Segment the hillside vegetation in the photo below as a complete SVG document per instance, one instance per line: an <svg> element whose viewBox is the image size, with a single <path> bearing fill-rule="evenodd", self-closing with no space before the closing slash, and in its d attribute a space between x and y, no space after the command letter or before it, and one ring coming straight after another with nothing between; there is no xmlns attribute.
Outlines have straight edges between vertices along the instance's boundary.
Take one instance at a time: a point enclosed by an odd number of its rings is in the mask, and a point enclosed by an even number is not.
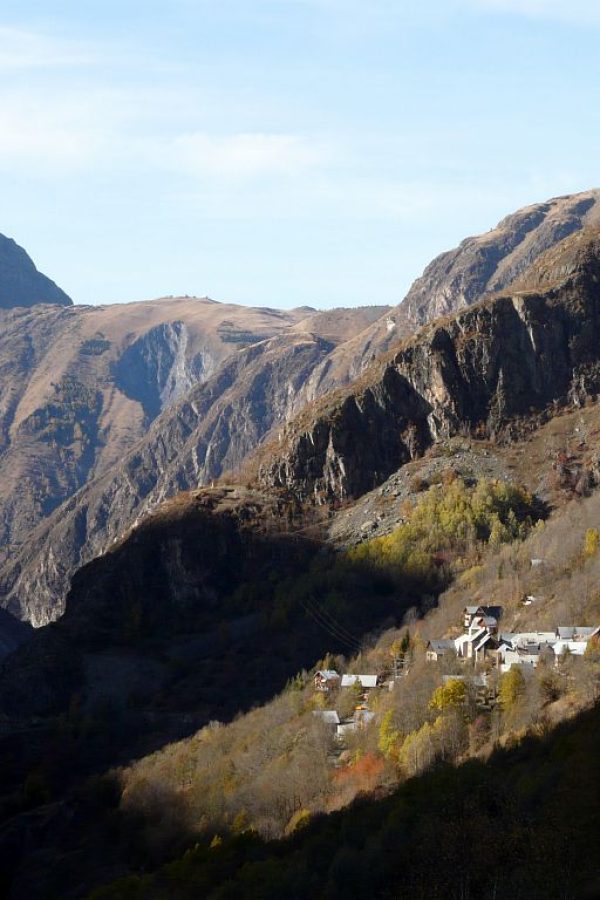
<svg viewBox="0 0 600 900"><path fill-rule="evenodd" d="M598 533L588 523L600 510L600 496L574 501L543 523L538 502L519 486L481 482L470 486L448 473L444 488L430 487L407 513L408 522L388 537L369 541L343 555L340 567L361 559L375 575L401 582L405 565L414 585L456 579L423 620L412 615L402 628L387 630L353 656L329 656L316 666L347 672L373 672L385 681L400 658L403 672L391 691L382 686L365 695L355 687L322 693L315 691L311 673L300 672L277 699L227 725L213 723L197 734L117 772L123 854L134 861L167 858L186 846L197 845L155 876L136 877L94 893L94 900L118 898L257 897L444 897L459 898L582 897L595 883L594 849L597 845L597 805L591 801L598 738L596 701L600 694L600 644L592 641L584 658L566 658L559 667L542 665L527 675L515 668L502 676L488 663L475 671L487 672L497 700L484 700L462 676L473 669L451 656L433 664L424 657L428 637L458 632L465 603L495 600L503 605L503 626L508 630L572 623L571 602L579 625L596 624L599 594L592 591L577 605L579 579L594 579L600 560ZM545 590L544 606L524 606L514 590L515 573L534 552L549 551L559 541L563 548L556 560L563 576L556 581L556 569L535 568L535 586ZM335 710L341 720L367 705L374 718L340 742L320 716L322 709ZM544 866L553 880L550 888L539 879ZM433 878L430 865L433 855L439 863ZM492 849L481 859L481 842ZM350 811L321 818L350 805ZM343 628L337 615L328 624ZM435 560L444 551L442 570ZM418 551L419 567L410 559ZM567 858L558 851L568 845Z"/></svg>

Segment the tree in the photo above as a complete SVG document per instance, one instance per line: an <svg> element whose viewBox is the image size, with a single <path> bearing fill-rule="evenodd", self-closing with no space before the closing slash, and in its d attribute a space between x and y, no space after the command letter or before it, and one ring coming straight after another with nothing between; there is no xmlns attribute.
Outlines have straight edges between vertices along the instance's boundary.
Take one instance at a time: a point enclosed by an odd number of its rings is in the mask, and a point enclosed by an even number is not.
<svg viewBox="0 0 600 900"><path fill-rule="evenodd" d="M380 726L378 744L379 749L386 758L397 759L399 749L401 741L401 733L395 726L393 719L394 711L390 709L383 717Z"/></svg>
<svg viewBox="0 0 600 900"><path fill-rule="evenodd" d="M585 533L584 546L584 555L587 557L592 557L596 554L600 540L600 532L595 528L588 528Z"/></svg>
<svg viewBox="0 0 600 900"><path fill-rule="evenodd" d="M509 671L502 676L499 687L499 700L505 712L510 712L518 703L525 694L526 685L524 676L518 667L512 666Z"/></svg>
<svg viewBox="0 0 600 900"><path fill-rule="evenodd" d="M457 679L451 679L435 690L429 702L429 709L442 710L450 708L456 708L464 705L466 698L466 686L463 680Z"/></svg>

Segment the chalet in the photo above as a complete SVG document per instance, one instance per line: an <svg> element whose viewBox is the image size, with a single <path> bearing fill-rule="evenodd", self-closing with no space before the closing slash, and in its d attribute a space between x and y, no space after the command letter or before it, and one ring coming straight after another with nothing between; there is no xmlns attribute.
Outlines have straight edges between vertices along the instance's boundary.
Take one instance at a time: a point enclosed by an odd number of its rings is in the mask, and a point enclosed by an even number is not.
<svg viewBox="0 0 600 900"><path fill-rule="evenodd" d="M479 628L473 631L470 630L466 633L455 639L454 644L457 656L462 659L471 659L473 656L473 647L486 633L485 628Z"/></svg>
<svg viewBox="0 0 600 900"><path fill-rule="evenodd" d="M534 643L530 642L525 644L518 644L513 647L505 647L503 650L502 659L500 665L500 670L507 673L513 665L518 665L532 669L537 667L542 659L546 658L550 662L554 663L555 657L553 645L547 642L539 643Z"/></svg>
<svg viewBox="0 0 600 900"><path fill-rule="evenodd" d="M426 657L427 661L437 661L447 654L454 654L456 650L454 641L449 639L437 640L428 641L426 649Z"/></svg>
<svg viewBox="0 0 600 900"><path fill-rule="evenodd" d="M500 640L514 646L525 647L528 645L545 644L553 644L556 640L556 636L555 632L540 632L501 633Z"/></svg>
<svg viewBox="0 0 600 900"><path fill-rule="evenodd" d="M473 646L473 655L476 664L482 662L493 654L498 649L499 645L493 634L488 631L483 634Z"/></svg>
<svg viewBox="0 0 600 900"><path fill-rule="evenodd" d="M502 614L502 606L491 606L483 605L473 606L465 606L463 613L464 628L470 628L474 619L478 617L490 617L496 620L496 625Z"/></svg>
<svg viewBox="0 0 600 900"><path fill-rule="evenodd" d="M315 673L314 680L314 687L316 691L327 692L330 690L338 688L340 683L340 675L334 670L320 670Z"/></svg>
<svg viewBox="0 0 600 900"><path fill-rule="evenodd" d="M371 689L377 686L377 675L345 674L344 674L341 680L341 687L344 688L353 687L354 685L359 684L365 689Z"/></svg>

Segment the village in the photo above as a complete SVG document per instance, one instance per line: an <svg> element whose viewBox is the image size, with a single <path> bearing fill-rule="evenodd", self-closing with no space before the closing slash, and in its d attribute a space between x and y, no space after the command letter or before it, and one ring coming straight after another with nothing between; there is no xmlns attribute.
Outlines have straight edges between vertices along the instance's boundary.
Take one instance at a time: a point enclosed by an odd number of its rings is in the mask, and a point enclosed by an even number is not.
<svg viewBox="0 0 600 900"><path fill-rule="evenodd" d="M600 635L600 626L558 626L552 631L514 632L502 631L500 627L503 607L495 605L469 605L464 608L461 626L463 632L456 638L429 639L425 647L425 658L429 664L456 662L464 671L442 675L443 683L456 680L465 682L472 690L480 707L489 709L497 702L498 677L517 667L525 677L541 664L560 670L570 656L581 657L585 655L589 642ZM375 718L375 714L369 707L369 696L376 690L392 690L409 668L410 653L400 652L394 655L393 672L385 671L378 674L341 674L333 669L317 670L313 680L315 693L325 697L341 691L353 690L357 702L351 714L343 719L336 709L317 709L313 713L335 733L336 738L343 742L347 735L365 729Z"/></svg>

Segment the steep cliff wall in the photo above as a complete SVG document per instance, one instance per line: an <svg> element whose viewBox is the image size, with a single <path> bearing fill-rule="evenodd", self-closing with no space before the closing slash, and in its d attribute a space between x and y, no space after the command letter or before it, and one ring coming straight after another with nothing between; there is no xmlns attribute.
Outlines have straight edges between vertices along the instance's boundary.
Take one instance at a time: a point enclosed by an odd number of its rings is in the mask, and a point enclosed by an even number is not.
<svg viewBox="0 0 600 900"><path fill-rule="evenodd" d="M290 488L302 497L312 497L320 501L357 497L373 487L410 459L419 456L432 442L464 431L488 437L508 435L522 417L549 410L556 403L582 403L600 390L600 238L597 230L585 230L543 256L514 293L498 297L444 321L428 326L386 361L370 369L360 383L290 423L257 468L261 484Z"/></svg>

